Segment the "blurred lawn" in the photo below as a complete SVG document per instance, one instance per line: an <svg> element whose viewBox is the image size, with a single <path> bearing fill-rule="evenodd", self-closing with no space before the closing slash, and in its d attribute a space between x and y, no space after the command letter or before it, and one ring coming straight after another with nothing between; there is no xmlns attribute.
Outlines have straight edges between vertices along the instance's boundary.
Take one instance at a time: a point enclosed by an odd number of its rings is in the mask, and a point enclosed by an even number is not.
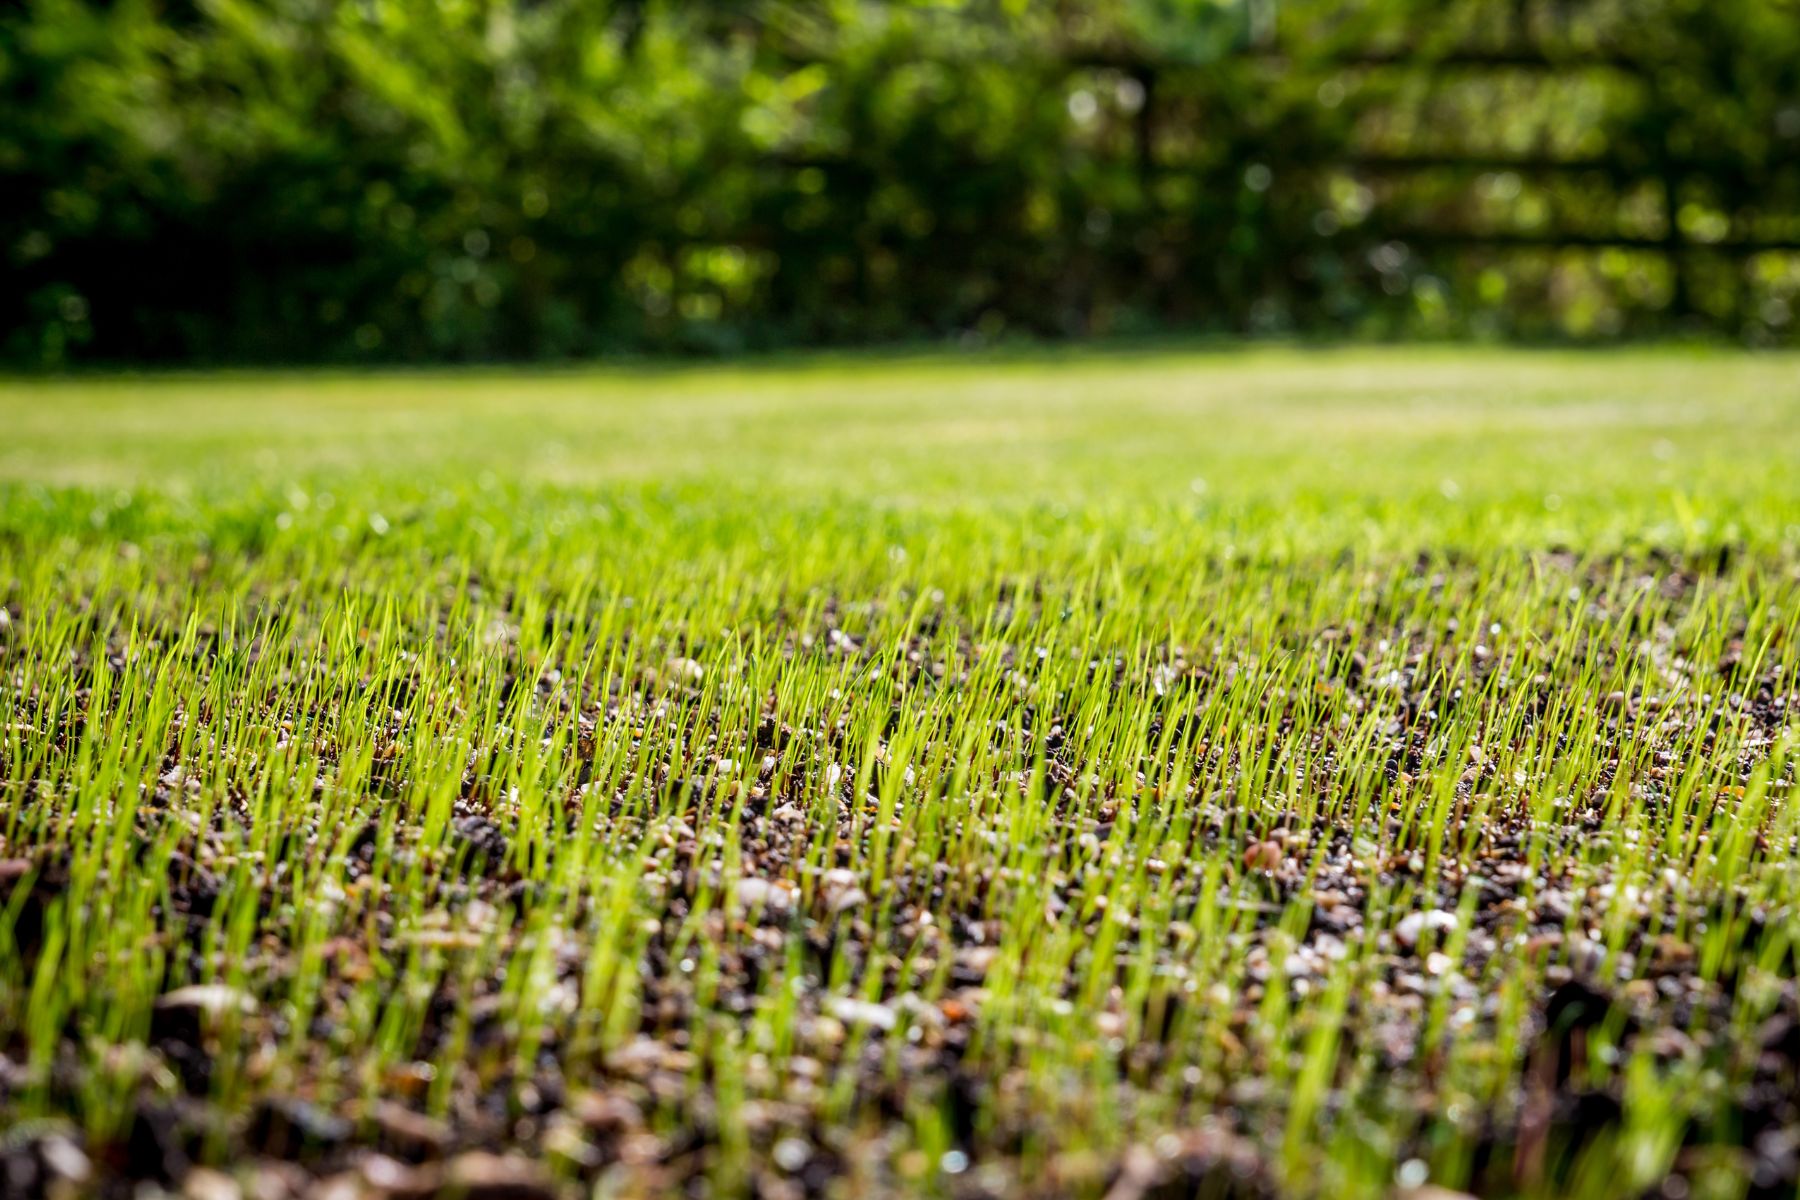
<svg viewBox="0 0 1800 1200"><path fill-rule="evenodd" d="M1800 533L1800 357L1664 350L1577 352L1419 348L818 359L735 366L524 373L191 375L0 383L0 478L17 499L20 485L83 485L169 497L239 495L283 481L350 482L370 497L515 486L538 492L675 489L710 508L837 504L909 511L1143 507L1251 519L1274 512L1323 546L1369 543L1418 549L1434 542L1793 541Z"/></svg>

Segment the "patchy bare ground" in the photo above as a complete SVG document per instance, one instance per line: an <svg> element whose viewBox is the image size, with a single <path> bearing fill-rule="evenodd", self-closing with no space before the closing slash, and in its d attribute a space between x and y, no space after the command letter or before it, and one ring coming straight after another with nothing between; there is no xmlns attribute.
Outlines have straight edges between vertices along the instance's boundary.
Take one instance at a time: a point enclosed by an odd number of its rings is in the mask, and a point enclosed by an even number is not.
<svg viewBox="0 0 1800 1200"><path fill-rule="evenodd" d="M1800 1187L1800 1001L1792 960L1793 584L1751 576L1720 555L1595 562L1548 554L1494 586L1470 566L1425 560L1361 593L1342 621L1239 626L1246 637L1110 646L1103 614L1055 644L1069 604L1052 589L1003 589L987 613L903 594L813 605L709 639L499 594L470 634L448 599L340 634L330 608L276 599L231 632L82 595L53 622L12 597L1 648L9 738L0 743L10 808L0 877L10 1018L0 1048L0 1175L9 1194L526 1197L585 1194L1252 1196L1449 1184L1484 1194L1617 1194L1621 1155L1652 1154L1650 1191L1678 1200L1726 1177L1770 1198ZM99 919L133 934L112 942L82 926ZM46 977L67 1003L31 999Z"/></svg>

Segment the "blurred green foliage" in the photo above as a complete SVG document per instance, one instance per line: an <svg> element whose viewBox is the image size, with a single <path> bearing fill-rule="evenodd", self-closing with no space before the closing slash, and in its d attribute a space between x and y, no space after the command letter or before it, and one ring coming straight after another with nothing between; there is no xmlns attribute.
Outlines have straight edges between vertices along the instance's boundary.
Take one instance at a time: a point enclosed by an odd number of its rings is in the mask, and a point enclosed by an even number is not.
<svg viewBox="0 0 1800 1200"><path fill-rule="evenodd" d="M775 345L1169 330L1603 336L1699 327L1762 342L1793 340L1800 289L1800 9L1792 0L1110 0L1096 2L775 0L669 3L650 0L17 0L0 11L0 357L20 366L95 361L383 361L560 358L632 350L716 352Z"/></svg>

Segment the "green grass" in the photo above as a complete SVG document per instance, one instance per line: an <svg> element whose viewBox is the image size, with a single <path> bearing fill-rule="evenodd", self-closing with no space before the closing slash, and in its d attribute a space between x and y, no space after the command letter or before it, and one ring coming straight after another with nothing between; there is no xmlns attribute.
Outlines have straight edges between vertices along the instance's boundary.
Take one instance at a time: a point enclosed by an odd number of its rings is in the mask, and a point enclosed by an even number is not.
<svg viewBox="0 0 1800 1200"><path fill-rule="evenodd" d="M246 1171L267 1097L302 1097L353 1131L307 1151L315 1171L357 1170L383 1097L443 1119L447 1143L540 1156L560 1179L630 1194L702 1179L714 1194L1092 1194L1241 1152L1252 1182L1307 1196L1388 1195L1398 1179L1516 1195L1636 1195L1679 1173L1698 1195L1741 1195L1759 1159L1740 1145L1756 1088L1782 1085L1756 1031L1796 1008L1795 674L1800 661L1800 358L1709 353L1527 353L1451 349L844 360L693 370L117 379L0 384L0 857L15 861L0 896L0 1121L64 1120L102 1165L147 1110L177 1109L191 1157ZM157 998L192 983L229 986L185 1045ZM1550 998L1575 978L1599 995L1576 1031ZM592 1117L601 1096L642 1116L633 1133ZM1582 1124L1568 1104L1613 1101L1620 1115Z"/></svg>

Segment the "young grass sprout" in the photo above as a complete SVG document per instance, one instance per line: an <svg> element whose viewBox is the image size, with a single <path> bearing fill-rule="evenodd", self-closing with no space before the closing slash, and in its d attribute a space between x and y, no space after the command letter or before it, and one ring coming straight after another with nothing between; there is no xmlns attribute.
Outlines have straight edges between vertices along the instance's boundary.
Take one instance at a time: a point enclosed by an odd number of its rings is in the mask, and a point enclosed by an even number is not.
<svg viewBox="0 0 1800 1200"><path fill-rule="evenodd" d="M673 372L7 383L0 395L0 813L0 1124L0 1177L52 1192L230 1184L234 1194L703 1195L1370 1195L1437 1188L1516 1196L1793 1195L1800 1178L1795 758L1800 742L1800 370L1782 357L1411 350L862 363Z"/></svg>

